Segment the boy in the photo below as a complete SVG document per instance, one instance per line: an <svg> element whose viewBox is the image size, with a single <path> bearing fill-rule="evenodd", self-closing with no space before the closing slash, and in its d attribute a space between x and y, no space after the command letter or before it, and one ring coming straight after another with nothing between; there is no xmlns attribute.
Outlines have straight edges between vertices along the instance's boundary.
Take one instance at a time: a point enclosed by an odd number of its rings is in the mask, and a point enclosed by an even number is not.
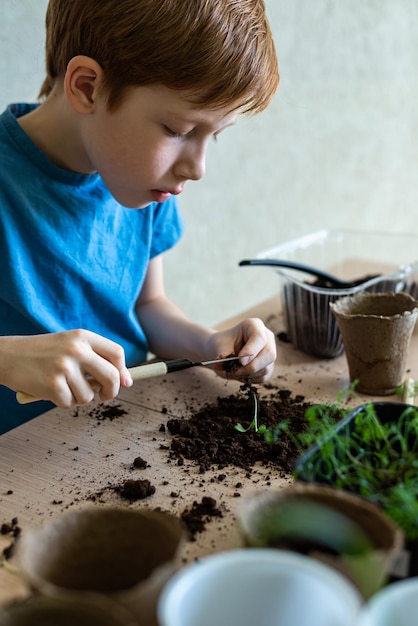
<svg viewBox="0 0 418 626"><path fill-rule="evenodd" d="M186 357L200 362L233 352L244 356L234 378L250 377L256 383L270 378L276 357L274 336L258 319L249 319L231 329L216 332L191 322L164 294L162 254L177 242L183 230L176 199L187 181L203 177L208 142L233 123L240 113L257 113L267 107L278 85L277 59L262 0L72 0L50 0L47 11L46 65L48 75L40 91L41 105L12 105L0 116L0 261L3 274L0 289L0 433L9 429L56 405L66 407L89 402L95 397L85 377L92 376L101 384L100 398L105 401L115 397L121 388L133 384L127 368L145 360L148 350L163 358ZM20 390L46 400L22 406L16 403L15 390Z"/></svg>

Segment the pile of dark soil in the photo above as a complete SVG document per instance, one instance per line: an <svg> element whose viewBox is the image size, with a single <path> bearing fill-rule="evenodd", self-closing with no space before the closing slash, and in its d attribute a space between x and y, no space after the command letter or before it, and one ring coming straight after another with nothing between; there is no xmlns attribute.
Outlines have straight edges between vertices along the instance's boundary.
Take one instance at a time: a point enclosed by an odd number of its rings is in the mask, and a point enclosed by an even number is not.
<svg viewBox="0 0 418 626"><path fill-rule="evenodd" d="M290 474L299 453L298 449L288 436L283 434L275 444L266 442L263 435L251 429L244 433L237 431L236 426L239 422L244 428L248 428L254 418L254 401L253 394L256 394L258 407L258 424L270 428L283 421L287 421L292 433L296 435L304 431L307 425L305 413L309 405L303 396L293 396L289 390L280 389L265 399L258 397L257 389L243 384L240 393L223 398L219 397L215 404L207 404L188 419L168 419L167 428L173 436L170 446L170 457L180 464L186 459L194 461L198 464L201 473L213 468L220 469L227 466L241 467L250 473L257 464L270 468L274 468L282 474Z"/></svg>

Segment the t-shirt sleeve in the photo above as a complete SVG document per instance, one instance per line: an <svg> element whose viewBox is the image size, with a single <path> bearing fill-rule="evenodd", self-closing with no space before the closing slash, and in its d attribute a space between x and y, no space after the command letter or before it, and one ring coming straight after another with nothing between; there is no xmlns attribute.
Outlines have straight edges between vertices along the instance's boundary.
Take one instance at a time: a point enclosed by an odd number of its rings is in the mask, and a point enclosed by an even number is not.
<svg viewBox="0 0 418 626"><path fill-rule="evenodd" d="M153 227L153 233L152 242L150 250L150 258L153 258L173 247L178 242L182 235L184 230L184 224L179 209L176 197L172 196L166 202L155 205Z"/></svg>

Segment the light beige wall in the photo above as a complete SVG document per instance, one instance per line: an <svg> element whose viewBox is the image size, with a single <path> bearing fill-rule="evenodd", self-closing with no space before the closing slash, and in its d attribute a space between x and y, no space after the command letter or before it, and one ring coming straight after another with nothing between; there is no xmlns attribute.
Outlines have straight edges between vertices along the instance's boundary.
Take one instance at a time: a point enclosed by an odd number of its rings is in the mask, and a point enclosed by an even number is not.
<svg viewBox="0 0 418 626"><path fill-rule="evenodd" d="M282 79L276 98L268 110L256 118L240 120L235 128L227 130L210 149L205 178L197 183L189 183L180 199L187 229L182 242L167 255L167 292L197 321L213 324L275 293L277 289L277 277L270 269L238 268L238 261L282 242L321 228L345 228L418 233L418 186L415 181L418 162L418 4L409 0L314 0L266 0L277 47ZM0 104L2 109L10 101L34 98L43 76L43 23L46 0L19 0L4 4L0 26Z"/></svg>
<svg viewBox="0 0 418 626"><path fill-rule="evenodd" d="M35 100L44 76L44 23L47 0L14 0L10 3L6 0L0 0L0 107L2 111L11 102Z"/></svg>

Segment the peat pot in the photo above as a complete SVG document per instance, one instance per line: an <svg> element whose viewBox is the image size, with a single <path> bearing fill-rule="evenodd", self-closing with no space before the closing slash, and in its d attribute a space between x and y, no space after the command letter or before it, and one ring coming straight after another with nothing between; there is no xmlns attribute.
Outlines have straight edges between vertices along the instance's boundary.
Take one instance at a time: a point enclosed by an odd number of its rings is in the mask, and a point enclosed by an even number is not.
<svg viewBox="0 0 418 626"><path fill-rule="evenodd" d="M337 321L343 340L351 382L357 381L356 390L362 393L379 396L392 395L403 380L411 337L418 313L418 302L407 293L374 293L360 292L354 295L342 297L329 305Z"/></svg>
<svg viewBox="0 0 418 626"><path fill-rule="evenodd" d="M257 492L243 499L238 511L237 518L243 540L247 546L285 549L298 552L327 564L347 577L358 589L364 598L369 598L386 582L388 569L403 546L403 535L396 525L387 517L379 507L360 497L323 485L297 483L276 491Z"/></svg>
<svg viewBox="0 0 418 626"><path fill-rule="evenodd" d="M119 606L104 598L77 599L77 600L49 598L38 594L22 601L12 603L0 609L0 626L138 626L132 616Z"/></svg>
<svg viewBox="0 0 418 626"><path fill-rule="evenodd" d="M100 598L105 597L121 605L135 617L140 626L157 626L156 615L157 600L162 587L178 566L178 555L183 537L183 527L176 518L158 511L145 509L135 510L113 507L91 507L71 512L53 519L39 527L26 530L19 543L17 555L18 566L30 587L48 597L80 601L94 597Z"/></svg>

